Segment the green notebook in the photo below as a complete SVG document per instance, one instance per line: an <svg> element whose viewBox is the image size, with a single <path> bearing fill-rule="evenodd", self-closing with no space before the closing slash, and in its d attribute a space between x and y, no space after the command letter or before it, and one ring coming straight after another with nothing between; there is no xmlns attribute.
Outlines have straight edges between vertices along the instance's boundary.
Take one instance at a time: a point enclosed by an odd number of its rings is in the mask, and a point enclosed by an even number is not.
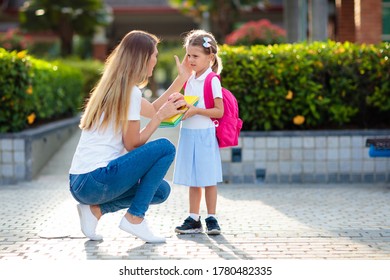
<svg viewBox="0 0 390 280"><path fill-rule="evenodd" d="M183 112L182 114L178 114L174 116L169 118L162 121L159 127L176 127L182 119L184 114ZM199 97L197 96L184 96L184 100L189 104L196 106L199 100Z"/></svg>

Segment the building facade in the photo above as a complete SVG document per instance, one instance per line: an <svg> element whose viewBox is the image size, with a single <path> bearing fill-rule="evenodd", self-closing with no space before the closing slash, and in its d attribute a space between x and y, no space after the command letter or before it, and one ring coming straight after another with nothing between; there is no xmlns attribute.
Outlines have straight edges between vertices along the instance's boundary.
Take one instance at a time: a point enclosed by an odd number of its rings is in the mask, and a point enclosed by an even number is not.
<svg viewBox="0 0 390 280"><path fill-rule="evenodd" d="M337 31L336 41L348 41L360 43L375 44L384 41L390 41L390 0L336 0L337 22Z"/></svg>
<svg viewBox="0 0 390 280"><path fill-rule="evenodd" d="M348 41L359 43L375 44L384 41L390 41L390 0L268 0L259 2L258 6L243 9L237 20L242 23L252 20L268 19L274 24L284 27L287 32L289 42L324 40L329 39L342 42ZM184 15L176 9L170 6L168 0L103 0L111 8L113 16L113 23L107 28L98 30L93 42L93 57L103 60L110 51L129 30L138 29L145 30L157 35L165 41L180 39L184 33L194 28L198 28L201 24L190 16ZM0 33L5 32L9 29L18 27L18 10L26 0L0 0Z"/></svg>

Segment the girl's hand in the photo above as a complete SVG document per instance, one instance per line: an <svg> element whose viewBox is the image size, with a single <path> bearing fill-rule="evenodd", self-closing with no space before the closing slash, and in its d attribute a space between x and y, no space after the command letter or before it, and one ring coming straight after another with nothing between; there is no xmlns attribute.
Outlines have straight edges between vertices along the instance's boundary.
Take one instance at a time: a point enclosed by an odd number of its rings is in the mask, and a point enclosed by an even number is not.
<svg viewBox="0 0 390 280"><path fill-rule="evenodd" d="M184 120L193 116L197 114L197 107L193 106L194 105L187 104L188 109L183 116L182 120Z"/></svg>
<svg viewBox="0 0 390 280"><path fill-rule="evenodd" d="M176 62L176 66L178 71L178 75L181 76L185 77L186 80L191 76L192 70L186 54L182 62L180 64L180 61L177 55L174 56Z"/></svg>

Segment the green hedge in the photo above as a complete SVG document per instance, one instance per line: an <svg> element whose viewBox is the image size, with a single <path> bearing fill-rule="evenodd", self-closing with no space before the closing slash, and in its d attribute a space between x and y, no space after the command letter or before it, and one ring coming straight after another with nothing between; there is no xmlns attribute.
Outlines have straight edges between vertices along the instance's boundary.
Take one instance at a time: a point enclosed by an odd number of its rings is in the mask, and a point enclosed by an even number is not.
<svg viewBox="0 0 390 280"><path fill-rule="evenodd" d="M96 60L90 60L70 59L59 60L60 62L73 68L79 69L83 74L82 78L83 80L83 99L88 98L91 91L97 84L102 74L104 66L103 62Z"/></svg>
<svg viewBox="0 0 390 280"><path fill-rule="evenodd" d="M384 43L377 45L361 45L346 43L330 42L322 42L265 46L240 47L222 46L220 54L223 61L224 68L222 74L223 86L231 90L239 100L240 114L244 122L244 130L320 129L339 128L377 128L390 127L390 43Z"/></svg>
<svg viewBox="0 0 390 280"><path fill-rule="evenodd" d="M224 68L222 72L223 86L231 90L237 98L240 106L240 114L244 122L244 130L320 129L343 128L381 128L390 126L390 43L384 43L377 45L357 45L349 43L318 42L310 44L286 44L269 46L233 47L225 45L221 47L220 55L223 61ZM83 101L100 77L103 64L96 61L43 61L29 56L24 52L8 52L0 48L0 132L15 132L34 125L39 122L77 113L81 110ZM183 57L184 51L180 46L172 51L160 50L159 61L155 72L165 77L164 86L168 86L176 74L176 69L173 54Z"/></svg>
<svg viewBox="0 0 390 280"><path fill-rule="evenodd" d="M82 73L79 69L68 66L60 62L49 62L37 59L26 54L26 52L8 52L0 48L0 132L17 132L42 121L53 119L74 114L80 111L81 106L83 99L82 91L83 87Z"/></svg>

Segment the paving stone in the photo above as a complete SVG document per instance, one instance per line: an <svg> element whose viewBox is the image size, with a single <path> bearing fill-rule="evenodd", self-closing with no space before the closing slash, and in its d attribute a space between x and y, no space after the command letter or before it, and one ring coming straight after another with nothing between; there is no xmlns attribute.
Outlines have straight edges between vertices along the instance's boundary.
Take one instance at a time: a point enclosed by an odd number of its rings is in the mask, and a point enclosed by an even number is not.
<svg viewBox="0 0 390 280"><path fill-rule="evenodd" d="M98 230L105 238L100 242L87 240L80 231L76 203L69 192L67 172L79 135L75 134L53 157L51 161L33 181L0 187L0 260L193 260L246 260L269 259L390 259L390 187L385 184L350 184L346 182L341 184L235 184L221 185L218 190L218 200L217 213L223 233L219 236L209 236L205 234L177 235L174 230L188 215L188 191L186 187L173 185L171 195L165 203L150 207L147 216L153 228L168 237L165 244L147 244L123 232L118 228L118 224L125 211L121 211L103 216L99 223ZM177 130L164 130L156 136L169 137L175 144L177 140ZM204 200L201 206L202 223L207 215ZM172 177L172 167L166 176L169 181ZM333 145L336 149L337 144L329 140L328 145ZM304 143L291 143L291 145L309 145Z"/></svg>

